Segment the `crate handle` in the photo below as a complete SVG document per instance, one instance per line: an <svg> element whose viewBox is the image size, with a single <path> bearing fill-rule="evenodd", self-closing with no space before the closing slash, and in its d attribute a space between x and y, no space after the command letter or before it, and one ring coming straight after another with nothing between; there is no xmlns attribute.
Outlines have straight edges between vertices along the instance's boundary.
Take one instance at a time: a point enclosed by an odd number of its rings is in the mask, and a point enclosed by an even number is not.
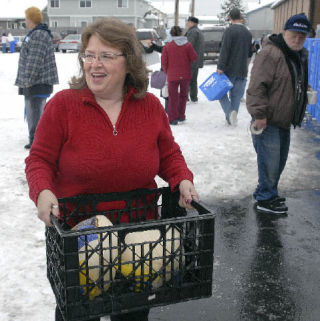
<svg viewBox="0 0 320 321"><path fill-rule="evenodd" d="M192 200L190 204L191 204L191 206L197 210L200 215L204 214L208 214L212 213L203 205L204 204L199 202L201 201L198 201Z"/></svg>
<svg viewBox="0 0 320 321"><path fill-rule="evenodd" d="M57 230L60 235L63 233L63 230L58 222L59 220L59 218L58 218L54 215L51 212L50 216L50 220L53 227L54 226L56 230Z"/></svg>

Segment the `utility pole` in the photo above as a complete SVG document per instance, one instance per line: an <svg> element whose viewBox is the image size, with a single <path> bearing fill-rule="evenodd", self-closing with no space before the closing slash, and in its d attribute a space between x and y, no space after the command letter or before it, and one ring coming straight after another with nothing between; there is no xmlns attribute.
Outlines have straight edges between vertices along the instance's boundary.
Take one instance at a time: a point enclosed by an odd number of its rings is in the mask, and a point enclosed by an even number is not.
<svg viewBox="0 0 320 321"><path fill-rule="evenodd" d="M179 0L175 0L175 25L178 26L179 24Z"/></svg>
<svg viewBox="0 0 320 321"><path fill-rule="evenodd" d="M194 11L195 13L195 0L191 0L190 13L191 16L195 16Z"/></svg>

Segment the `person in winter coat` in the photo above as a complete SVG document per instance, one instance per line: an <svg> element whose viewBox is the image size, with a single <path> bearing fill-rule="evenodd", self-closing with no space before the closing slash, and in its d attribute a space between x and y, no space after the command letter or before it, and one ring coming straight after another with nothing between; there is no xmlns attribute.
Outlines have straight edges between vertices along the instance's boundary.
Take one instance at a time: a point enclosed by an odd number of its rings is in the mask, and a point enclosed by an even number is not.
<svg viewBox="0 0 320 321"><path fill-rule="evenodd" d="M198 102L198 83L197 85L198 70L203 67L204 55L204 37L201 30L198 27L199 20L195 17L189 17L187 21L187 31L185 35L190 43L191 43L198 57L196 61L194 61L191 65L192 76L189 89L190 100L193 102Z"/></svg>
<svg viewBox="0 0 320 321"><path fill-rule="evenodd" d="M191 62L192 62L197 60L197 55L191 44L185 36L181 36L183 32L179 26L172 26L170 33L172 37L172 41L166 44L162 51L161 64L163 69L167 75L169 96L168 113L169 121L171 125L177 125L179 121L185 121L185 116L186 104L189 84L192 76L191 73Z"/></svg>
<svg viewBox="0 0 320 321"><path fill-rule="evenodd" d="M243 19L240 11L238 8L234 8L230 11L229 18L231 22L231 26L226 29L223 36L217 68L217 72L220 74L224 74L229 78L233 85L233 88L224 96L219 101L225 115L227 125L237 126L237 116L240 104L240 101L245 91L248 69L248 60L252 55L252 35L243 23Z"/></svg>
<svg viewBox="0 0 320 321"><path fill-rule="evenodd" d="M256 209L262 213L285 214L288 209L285 203L285 198L278 196L278 183L282 172L285 166L288 155L290 142L290 126L300 126L304 116L307 103L308 77L308 53L303 44L312 26L304 14L298 14L289 18L285 25L283 33L271 35L264 40L262 49L257 55L252 69L250 83L248 88L246 101L248 110L252 117L253 125L256 129L264 129L260 135L252 135L253 144L257 154L258 172L258 185L253 195L256 201Z"/></svg>
<svg viewBox="0 0 320 321"><path fill-rule="evenodd" d="M39 123L33 144L26 162L26 172L30 197L36 204L39 217L46 225L50 225L50 213L59 217L58 198L85 194L124 192L139 189L154 189L157 185L155 180L156 174L168 182L172 190L180 191L180 206L190 208L191 199L199 199L193 184L193 174L188 168L179 146L175 141L165 112L158 98L146 91L148 87L148 71L142 59L140 44L129 27L118 19L106 18L97 20L85 28L82 34L82 45L79 55L79 60L81 71L80 76L72 79L71 88L57 93L47 104ZM111 315L111 321L148 321L149 308L131 313ZM120 219L121 223L128 221L128 213L122 213ZM56 311L56 321L64 320L58 307ZM118 202L119 210L124 205ZM92 317L92 321L101 320Z"/></svg>
<svg viewBox="0 0 320 321"><path fill-rule="evenodd" d="M58 83L58 76L53 46L51 33L46 24L42 24L42 13L37 7L30 7L25 11L27 28L30 30L23 41L20 53L17 77L15 83L19 88L19 93L25 96L25 109L28 126L29 136L29 143L24 146L26 149L30 149L34 139L35 131L47 99L53 91L53 85Z"/></svg>
<svg viewBox="0 0 320 321"><path fill-rule="evenodd" d="M15 40L12 34L10 33L9 32L7 40L9 44L10 52L10 53L14 53L15 51Z"/></svg>
<svg viewBox="0 0 320 321"><path fill-rule="evenodd" d="M3 33L1 39L2 49L2 53L6 53L7 51L7 38L6 33Z"/></svg>

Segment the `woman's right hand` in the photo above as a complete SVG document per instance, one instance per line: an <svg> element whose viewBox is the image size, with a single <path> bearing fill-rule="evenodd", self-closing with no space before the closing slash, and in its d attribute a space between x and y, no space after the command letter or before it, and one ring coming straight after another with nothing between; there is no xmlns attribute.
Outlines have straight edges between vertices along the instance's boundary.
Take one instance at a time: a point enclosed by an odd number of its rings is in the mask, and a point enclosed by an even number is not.
<svg viewBox="0 0 320 321"><path fill-rule="evenodd" d="M51 213L57 217L59 214L58 199L50 190L46 189L42 191L41 191L38 197L37 202L38 215L39 219L43 221L44 222L46 226L52 226L50 218Z"/></svg>

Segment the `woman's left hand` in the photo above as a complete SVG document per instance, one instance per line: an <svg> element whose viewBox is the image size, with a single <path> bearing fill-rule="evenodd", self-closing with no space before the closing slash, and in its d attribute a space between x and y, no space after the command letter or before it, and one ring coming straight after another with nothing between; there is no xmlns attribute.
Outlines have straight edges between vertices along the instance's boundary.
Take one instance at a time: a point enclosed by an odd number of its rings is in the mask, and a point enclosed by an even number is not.
<svg viewBox="0 0 320 321"><path fill-rule="evenodd" d="M190 204L192 200L199 200L199 197L192 182L188 180L184 180L180 182L179 187L180 194L179 205L181 207L192 209L192 207Z"/></svg>

